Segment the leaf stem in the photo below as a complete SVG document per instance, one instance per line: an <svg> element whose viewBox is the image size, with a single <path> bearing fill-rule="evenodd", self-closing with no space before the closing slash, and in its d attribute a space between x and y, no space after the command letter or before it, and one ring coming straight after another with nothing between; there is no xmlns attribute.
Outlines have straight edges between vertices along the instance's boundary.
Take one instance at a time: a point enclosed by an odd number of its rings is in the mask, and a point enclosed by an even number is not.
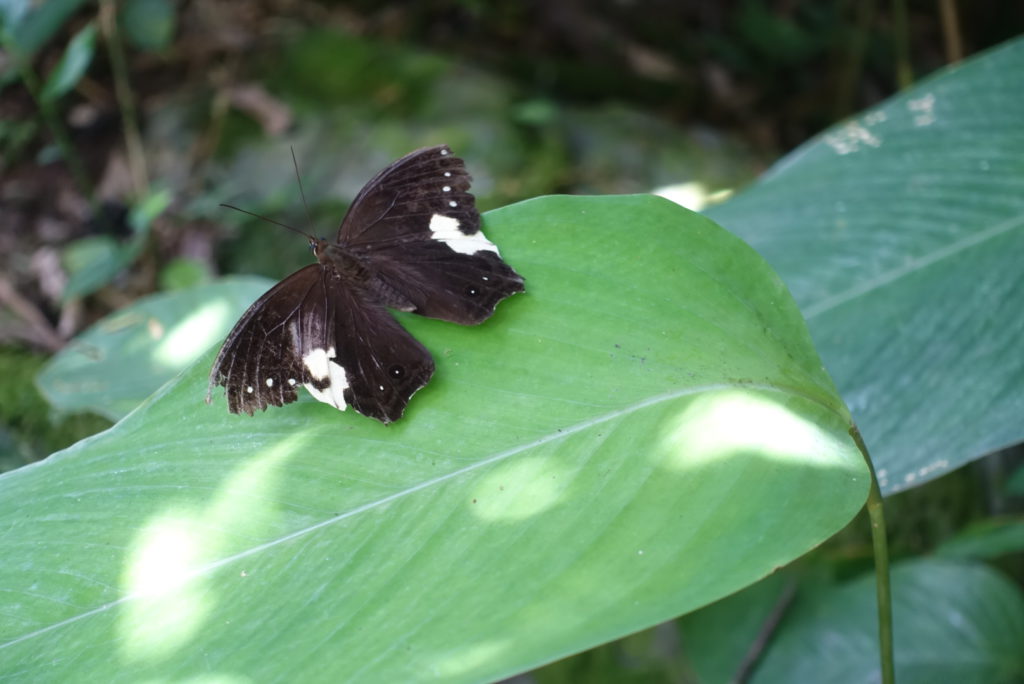
<svg viewBox="0 0 1024 684"><path fill-rule="evenodd" d="M939 0L940 14L942 22L943 36L946 49L946 61L951 64L959 62L963 59L963 43L958 18L955 0Z"/></svg>
<svg viewBox="0 0 1024 684"><path fill-rule="evenodd" d="M775 633L785 614L796 597L797 589L797 582L791 578L787 582L771 611L763 623L732 679L730 684L744 684L749 681L753 671Z"/></svg>
<svg viewBox="0 0 1024 684"><path fill-rule="evenodd" d="M866 507L870 521L876 573L876 596L878 611L878 623L881 671L883 684L895 684L892 615L892 603L887 542L883 500L871 458L857 426L853 424L849 432L868 465L871 483Z"/></svg>
<svg viewBox="0 0 1024 684"><path fill-rule="evenodd" d="M896 63L896 77L898 87L902 90L909 88L913 83L914 78L909 53L909 46L907 9L905 0L893 0L892 5L893 40Z"/></svg>
<svg viewBox="0 0 1024 684"><path fill-rule="evenodd" d="M123 129L129 168L136 197L148 195L149 182L142 138L138 124L135 105L128 77L128 69L117 26L117 6L115 0L100 0L100 21L106 44L114 81L115 93L122 116Z"/></svg>

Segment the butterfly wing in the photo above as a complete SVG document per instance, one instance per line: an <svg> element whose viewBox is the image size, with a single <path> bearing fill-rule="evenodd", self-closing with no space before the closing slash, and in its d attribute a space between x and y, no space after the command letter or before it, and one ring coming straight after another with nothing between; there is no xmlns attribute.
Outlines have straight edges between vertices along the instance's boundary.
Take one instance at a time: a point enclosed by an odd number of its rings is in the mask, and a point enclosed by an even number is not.
<svg viewBox="0 0 1024 684"><path fill-rule="evenodd" d="M224 386L230 412L251 414L270 405L279 406L297 400L297 386L303 385L315 398L343 410L351 403L358 412L387 423L399 418L412 395L429 381L435 367L429 352L409 334L382 307L357 301L353 292L332 269L315 263L296 272L267 292L246 311L227 338L213 366L209 386Z"/></svg>
<svg viewBox="0 0 1024 684"><path fill-rule="evenodd" d="M338 243L366 261L372 273L368 286L380 301L392 307L461 324L477 324L489 317L502 299L523 290L523 279L501 259L496 246L487 239L480 229L480 217L469 189L471 180L462 160L453 156L446 145L418 150L398 160L371 179L353 202L339 229Z"/></svg>

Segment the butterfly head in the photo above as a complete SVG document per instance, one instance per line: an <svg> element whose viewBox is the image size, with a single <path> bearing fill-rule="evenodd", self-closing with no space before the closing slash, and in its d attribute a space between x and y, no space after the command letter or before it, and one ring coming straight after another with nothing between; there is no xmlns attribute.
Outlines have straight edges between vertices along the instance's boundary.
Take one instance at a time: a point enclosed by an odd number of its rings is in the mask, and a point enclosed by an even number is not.
<svg viewBox="0 0 1024 684"><path fill-rule="evenodd" d="M325 238L308 236L310 250L318 260L323 261L329 246L329 242Z"/></svg>

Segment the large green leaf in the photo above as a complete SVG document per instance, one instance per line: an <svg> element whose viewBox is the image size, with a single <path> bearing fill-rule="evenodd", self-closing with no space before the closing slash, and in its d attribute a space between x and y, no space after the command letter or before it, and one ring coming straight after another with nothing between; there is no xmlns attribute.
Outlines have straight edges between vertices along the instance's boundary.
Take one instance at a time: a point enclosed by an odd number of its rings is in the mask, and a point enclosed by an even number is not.
<svg viewBox="0 0 1024 684"><path fill-rule="evenodd" d="M827 132L784 159L755 186L708 215L749 242L776 268L806 315L817 347L852 411L877 464L881 487L890 492L919 484L986 453L1024 439L1024 370L1022 302L1024 298L1024 90L1024 38L927 79L903 94Z"/></svg>
<svg viewBox="0 0 1024 684"><path fill-rule="evenodd" d="M980 564L921 559L896 566L893 571L894 625L896 680L902 684L929 684L940 680L962 684L1010 684L1024 681L1024 596L1019 588L1000 574ZM805 682L846 684L879 682L874 576L869 574L853 582L801 596L750 680L754 684Z"/></svg>
<svg viewBox="0 0 1024 684"><path fill-rule="evenodd" d="M527 293L509 299L484 326L470 328L404 315L402 321L436 355L437 375L413 400L404 418L390 426L304 398L252 418L229 415L219 394L211 407L203 403L211 354L108 431L33 466L0 477L0 529L4 530L5 561L0 567L4 619L0 624L0 673L27 679L69 680L87 671L95 680L161 680L206 675L262 681L475 681L499 678L665 620L735 591L803 553L842 527L863 504L868 486L866 467L848 436L849 416L814 351L801 316L784 287L755 252L710 221L655 197L542 198L486 214L486 229L527 282Z"/></svg>
<svg viewBox="0 0 1024 684"><path fill-rule="evenodd" d="M268 279L253 277L236 277L183 290L144 297L97 322L51 359L37 377L37 386L53 407L65 412L89 411L116 420L123 417L163 384L192 364L214 344L222 340L245 309L272 284Z"/></svg>
<svg viewBox="0 0 1024 684"><path fill-rule="evenodd" d="M758 645L767 645L765 639L772 634L771 625L777 623L791 605L802 574L790 567L767 577L739 592L683 617L677 622L680 636L695 682L702 684L744 681L744 670L747 676L763 654L756 649ZM867 667L879 662L876 657Z"/></svg>

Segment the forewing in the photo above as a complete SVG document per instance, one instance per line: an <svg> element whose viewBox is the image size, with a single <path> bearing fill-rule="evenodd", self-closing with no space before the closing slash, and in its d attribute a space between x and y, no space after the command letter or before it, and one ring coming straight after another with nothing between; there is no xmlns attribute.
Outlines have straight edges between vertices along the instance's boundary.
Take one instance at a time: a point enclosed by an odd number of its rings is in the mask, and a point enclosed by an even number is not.
<svg viewBox="0 0 1024 684"><path fill-rule="evenodd" d="M274 287L249 308L230 333L211 371L210 386L225 386L229 411L250 413L297 400L296 387L303 385L315 398L343 410L351 403L359 412L387 423L400 417L410 397L430 379L434 366L430 354L381 307L361 301L333 269L315 264L300 270Z"/></svg>
<svg viewBox="0 0 1024 684"><path fill-rule="evenodd" d="M468 192L471 180L462 160L453 156L446 145L416 150L394 162L371 179L353 201L339 228L338 243L352 248L378 246L421 240L435 214L451 217L461 225L465 233L474 233L479 230L479 215L475 207L473 196Z"/></svg>
<svg viewBox="0 0 1024 684"><path fill-rule="evenodd" d="M509 295L523 291L523 278L501 260L497 247L480 231L480 218L469 190L471 179L461 159L452 156L447 145L418 150L395 162L372 179L355 199L340 228L339 243L364 260L370 271L369 289L379 302L423 315L463 324L478 324L492 314L498 302Z"/></svg>

